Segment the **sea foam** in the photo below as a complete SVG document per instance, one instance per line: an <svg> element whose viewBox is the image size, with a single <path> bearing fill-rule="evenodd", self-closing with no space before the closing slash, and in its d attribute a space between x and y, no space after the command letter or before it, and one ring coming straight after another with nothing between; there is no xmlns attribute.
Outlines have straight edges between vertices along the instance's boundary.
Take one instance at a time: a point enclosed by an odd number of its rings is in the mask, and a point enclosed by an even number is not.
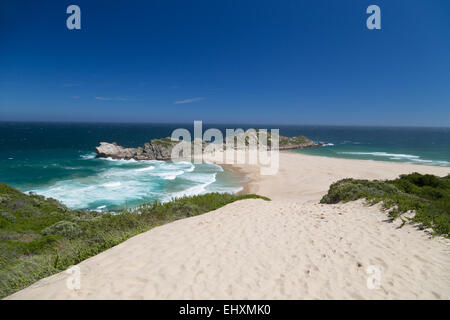
<svg viewBox="0 0 450 320"><path fill-rule="evenodd" d="M437 160L421 159L420 156L408 154L401 154L382 152L338 152L339 154L360 155L364 155L378 157L382 157L389 158L389 160L407 161L404 163L417 164L421 164L419 163L425 164L441 166L450 166L450 162L446 161Z"/></svg>
<svg viewBox="0 0 450 320"><path fill-rule="evenodd" d="M218 173L223 170L220 166L205 164L193 164L189 162L140 161L130 160L100 159L94 157L90 154L80 156L82 160L92 162L90 166L96 165L95 170L81 177L77 174L77 170L73 170L73 178L56 181L48 185L37 186L28 191L57 199L71 208L85 208L95 210L103 210L116 209L123 206L127 202L132 205L147 201L168 201L173 198L188 196L210 192L235 192L239 187L238 183L216 183Z"/></svg>

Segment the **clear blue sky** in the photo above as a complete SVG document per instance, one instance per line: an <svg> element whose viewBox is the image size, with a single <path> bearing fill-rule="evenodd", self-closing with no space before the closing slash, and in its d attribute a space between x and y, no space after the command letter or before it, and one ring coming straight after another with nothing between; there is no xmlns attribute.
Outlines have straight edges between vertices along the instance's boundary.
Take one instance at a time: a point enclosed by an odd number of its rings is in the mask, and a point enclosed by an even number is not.
<svg viewBox="0 0 450 320"><path fill-rule="evenodd" d="M93 0L49 1L0 0L0 120L67 121L182 122L196 120L221 123L398 125L450 126L450 0L401 1L397 0L308 0L258 0L157 0L97 1ZM381 7L382 29L370 31L366 27L366 9L371 3ZM74 3L81 7L81 30L66 29L66 7Z"/></svg>

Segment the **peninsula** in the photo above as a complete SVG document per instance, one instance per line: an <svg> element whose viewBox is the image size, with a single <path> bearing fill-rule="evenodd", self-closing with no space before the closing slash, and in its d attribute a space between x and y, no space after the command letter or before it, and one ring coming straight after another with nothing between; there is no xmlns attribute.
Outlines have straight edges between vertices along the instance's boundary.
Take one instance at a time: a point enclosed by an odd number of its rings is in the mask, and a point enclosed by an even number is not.
<svg viewBox="0 0 450 320"><path fill-rule="evenodd" d="M96 147L97 158L127 159L142 160L170 160L171 158L172 149L182 141L178 140L173 140L169 137L160 139L154 139L147 143L142 147L133 148L121 146L114 142L110 143L106 142L100 142L100 145ZM316 143L304 136L289 137L279 136L279 143L278 150L298 149L318 147L323 145L323 142ZM247 146L249 142L249 134L239 135L234 136L235 141L239 139L244 139L244 145ZM267 133L267 143L269 150L271 147L272 138L270 133ZM253 136L259 143L260 132ZM207 144L203 141L203 150Z"/></svg>

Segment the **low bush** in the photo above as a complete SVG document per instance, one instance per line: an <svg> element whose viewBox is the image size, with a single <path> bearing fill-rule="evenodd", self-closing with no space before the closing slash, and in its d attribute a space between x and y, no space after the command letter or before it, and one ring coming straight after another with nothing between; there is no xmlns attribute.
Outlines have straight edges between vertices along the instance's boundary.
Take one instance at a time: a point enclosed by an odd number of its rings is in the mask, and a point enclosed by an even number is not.
<svg viewBox="0 0 450 320"><path fill-rule="evenodd" d="M413 173L408 175L401 175L398 179L383 181L374 181L355 179L344 179L332 184L329 189L328 193L321 199L321 203L328 203L330 204L355 200L362 198L367 199L369 203L375 203L382 202L384 208L388 210L390 218L394 219L407 212L414 212L414 218L405 218L417 223L424 227L432 228L436 234L449 237L450 233L450 174L443 178L432 175L422 175L418 173Z"/></svg>
<svg viewBox="0 0 450 320"><path fill-rule="evenodd" d="M76 223L69 221L64 220L56 223L44 229L42 233L44 235L60 235L68 239L73 239L77 237L82 233L81 229Z"/></svg>

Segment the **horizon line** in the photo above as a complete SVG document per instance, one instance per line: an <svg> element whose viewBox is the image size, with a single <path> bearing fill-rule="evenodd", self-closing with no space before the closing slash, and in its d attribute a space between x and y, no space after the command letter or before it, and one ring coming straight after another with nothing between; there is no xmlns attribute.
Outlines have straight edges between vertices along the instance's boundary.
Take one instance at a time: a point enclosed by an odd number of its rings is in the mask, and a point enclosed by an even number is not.
<svg viewBox="0 0 450 320"><path fill-rule="evenodd" d="M234 123L228 122L220 122L196 120L188 121L183 121L167 122L163 121L157 122L145 122L123 121L78 121L56 120L0 120L0 123L14 123L59 124L96 124L139 125L165 125L192 124L196 121L202 121L203 124L209 125L213 125L256 126L283 126L292 127L296 126L311 127L355 127L378 128L433 128L450 129L450 126L444 126L436 125L438 126L422 125L379 125L375 124L371 125L357 124L319 124L321 123L313 124L291 124L269 123L252 123L238 122Z"/></svg>

